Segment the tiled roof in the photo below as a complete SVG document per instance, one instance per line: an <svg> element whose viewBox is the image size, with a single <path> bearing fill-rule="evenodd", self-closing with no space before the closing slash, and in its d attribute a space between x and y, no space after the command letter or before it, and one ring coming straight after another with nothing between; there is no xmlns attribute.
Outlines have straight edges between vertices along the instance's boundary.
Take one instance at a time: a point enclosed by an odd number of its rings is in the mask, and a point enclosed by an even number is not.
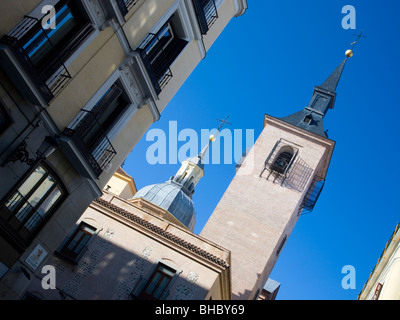
<svg viewBox="0 0 400 320"><path fill-rule="evenodd" d="M128 219L157 234L173 242L178 245L191 251L205 258L210 261L219 265L225 268L229 268L229 264L224 260L219 258L195 245L190 243L185 240L178 237L171 233L166 231L159 227L139 217L134 214L123 209L103 199L100 198L93 201L112 211L119 214Z"/></svg>

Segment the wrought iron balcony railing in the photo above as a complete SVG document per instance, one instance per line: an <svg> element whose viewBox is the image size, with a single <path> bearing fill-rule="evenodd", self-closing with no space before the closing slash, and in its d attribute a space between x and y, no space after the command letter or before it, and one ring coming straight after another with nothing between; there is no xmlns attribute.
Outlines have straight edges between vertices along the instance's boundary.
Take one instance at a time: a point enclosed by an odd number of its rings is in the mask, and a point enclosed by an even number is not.
<svg viewBox="0 0 400 320"><path fill-rule="evenodd" d="M170 69L170 62L166 55L164 48L161 45L159 36L157 34L149 33L142 42L136 50L141 56L149 75L156 92L159 94L172 77L172 73ZM155 50L150 50L151 46L158 47L157 56L154 54Z"/></svg>
<svg viewBox="0 0 400 320"><path fill-rule="evenodd" d="M176 36L171 36L167 29L170 28L169 21L165 26L159 30L158 34L149 33L143 40L136 50L140 55L142 59L155 90L158 95L173 76L170 68L172 64L185 47L188 42ZM167 33L169 36L165 37Z"/></svg>
<svg viewBox="0 0 400 320"><path fill-rule="evenodd" d="M133 299L142 300L164 300L168 297L169 293L169 291L158 287L153 289L152 290L151 294L150 294L146 292L147 286L151 280L147 279L146 279L141 276L140 276L133 289L131 293L131 295Z"/></svg>
<svg viewBox="0 0 400 320"><path fill-rule="evenodd" d="M193 0L193 2L202 34L207 34L207 33L218 17L218 14L215 2L215 0Z"/></svg>
<svg viewBox="0 0 400 320"><path fill-rule="evenodd" d="M116 152L102 126L97 119L96 115L92 111L82 110L80 112L73 122L64 130L63 134L71 139L84 157L85 157L88 163L97 177L106 169L116 154Z"/></svg>
<svg viewBox="0 0 400 320"><path fill-rule="evenodd" d="M321 193L325 182L325 180L318 176L315 176L299 208L299 214L304 214L312 212Z"/></svg>
<svg viewBox="0 0 400 320"><path fill-rule="evenodd" d="M17 244L24 246L28 245L28 244L37 231L41 227L44 222L43 214L38 213L29 202L20 192L16 191L11 199L8 200L6 204L2 203L0 206L0 224L11 237L15 239ZM21 207L15 215L14 209L18 207Z"/></svg>
<svg viewBox="0 0 400 320"><path fill-rule="evenodd" d="M49 103L55 96L59 94L71 79L71 76L64 63L93 30L91 23L87 22L78 24L71 34L66 35L65 41L62 41L62 45L55 46L51 37L52 29L44 29L41 20L34 17L26 16L9 34L2 37L0 43L10 50L12 57L5 63L12 64L17 61L38 91L46 103ZM22 81L16 79L15 72L9 71L11 78L15 81ZM10 66L6 66L5 70L14 70ZM68 14L70 12L68 8L64 14ZM24 75L17 79L24 78ZM38 101L31 101L35 103Z"/></svg>
<svg viewBox="0 0 400 320"><path fill-rule="evenodd" d="M116 2L120 10L121 14L125 17L128 13L139 1L140 0L116 0Z"/></svg>

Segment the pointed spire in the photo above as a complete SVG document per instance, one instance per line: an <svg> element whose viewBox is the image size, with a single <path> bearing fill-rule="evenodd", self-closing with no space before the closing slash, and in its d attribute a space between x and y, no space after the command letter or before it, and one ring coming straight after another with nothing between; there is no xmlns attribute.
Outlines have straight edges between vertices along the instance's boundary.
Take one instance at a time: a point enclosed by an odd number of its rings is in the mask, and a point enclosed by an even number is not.
<svg viewBox="0 0 400 320"><path fill-rule="evenodd" d="M342 75L345 65L347 61L348 57L347 56L344 60L331 75L327 78L325 82L320 86L319 87L327 91L331 92L335 92L338 85L340 79Z"/></svg>
<svg viewBox="0 0 400 320"><path fill-rule="evenodd" d="M327 134L323 127L323 120L328 110L333 108L336 100L336 90L341 77L348 58L353 56L353 50L346 50L346 57L330 76L325 81L322 85L315 87L312 98L308 106L302 110L295 113L289 116L282 118L282 120L289 123L306 130L327 138Z"/></svg>

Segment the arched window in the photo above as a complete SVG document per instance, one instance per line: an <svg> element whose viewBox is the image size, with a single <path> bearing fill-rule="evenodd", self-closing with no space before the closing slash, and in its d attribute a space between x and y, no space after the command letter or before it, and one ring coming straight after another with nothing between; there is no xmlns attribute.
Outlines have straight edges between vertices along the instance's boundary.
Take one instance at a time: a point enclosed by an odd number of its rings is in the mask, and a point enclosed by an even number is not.
<svg viewBox="0 0 400 320"><path fill-rule="evenodd" d="M292 149L290 148L282 148L285 149L281 151L276 158L273 163L271 167L272 170L281 174L284 174L288 168L289 165L292 159L294 154Z"/></svg>

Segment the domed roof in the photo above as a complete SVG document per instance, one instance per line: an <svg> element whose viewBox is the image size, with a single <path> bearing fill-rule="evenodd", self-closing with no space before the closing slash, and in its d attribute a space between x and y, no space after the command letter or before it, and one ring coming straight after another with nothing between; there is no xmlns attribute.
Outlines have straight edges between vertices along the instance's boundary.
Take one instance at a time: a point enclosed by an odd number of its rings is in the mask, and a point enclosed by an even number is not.
<svg viewBox="0 0 400 320"><path fill-rule="evenodd" d="M196 220L194 207L192 199L182 190L182 185L169 181L168 182L147 186L138 191L132 199L142 198L164 209L169 212L174 216L191 231L193 232Z"/></svg>

